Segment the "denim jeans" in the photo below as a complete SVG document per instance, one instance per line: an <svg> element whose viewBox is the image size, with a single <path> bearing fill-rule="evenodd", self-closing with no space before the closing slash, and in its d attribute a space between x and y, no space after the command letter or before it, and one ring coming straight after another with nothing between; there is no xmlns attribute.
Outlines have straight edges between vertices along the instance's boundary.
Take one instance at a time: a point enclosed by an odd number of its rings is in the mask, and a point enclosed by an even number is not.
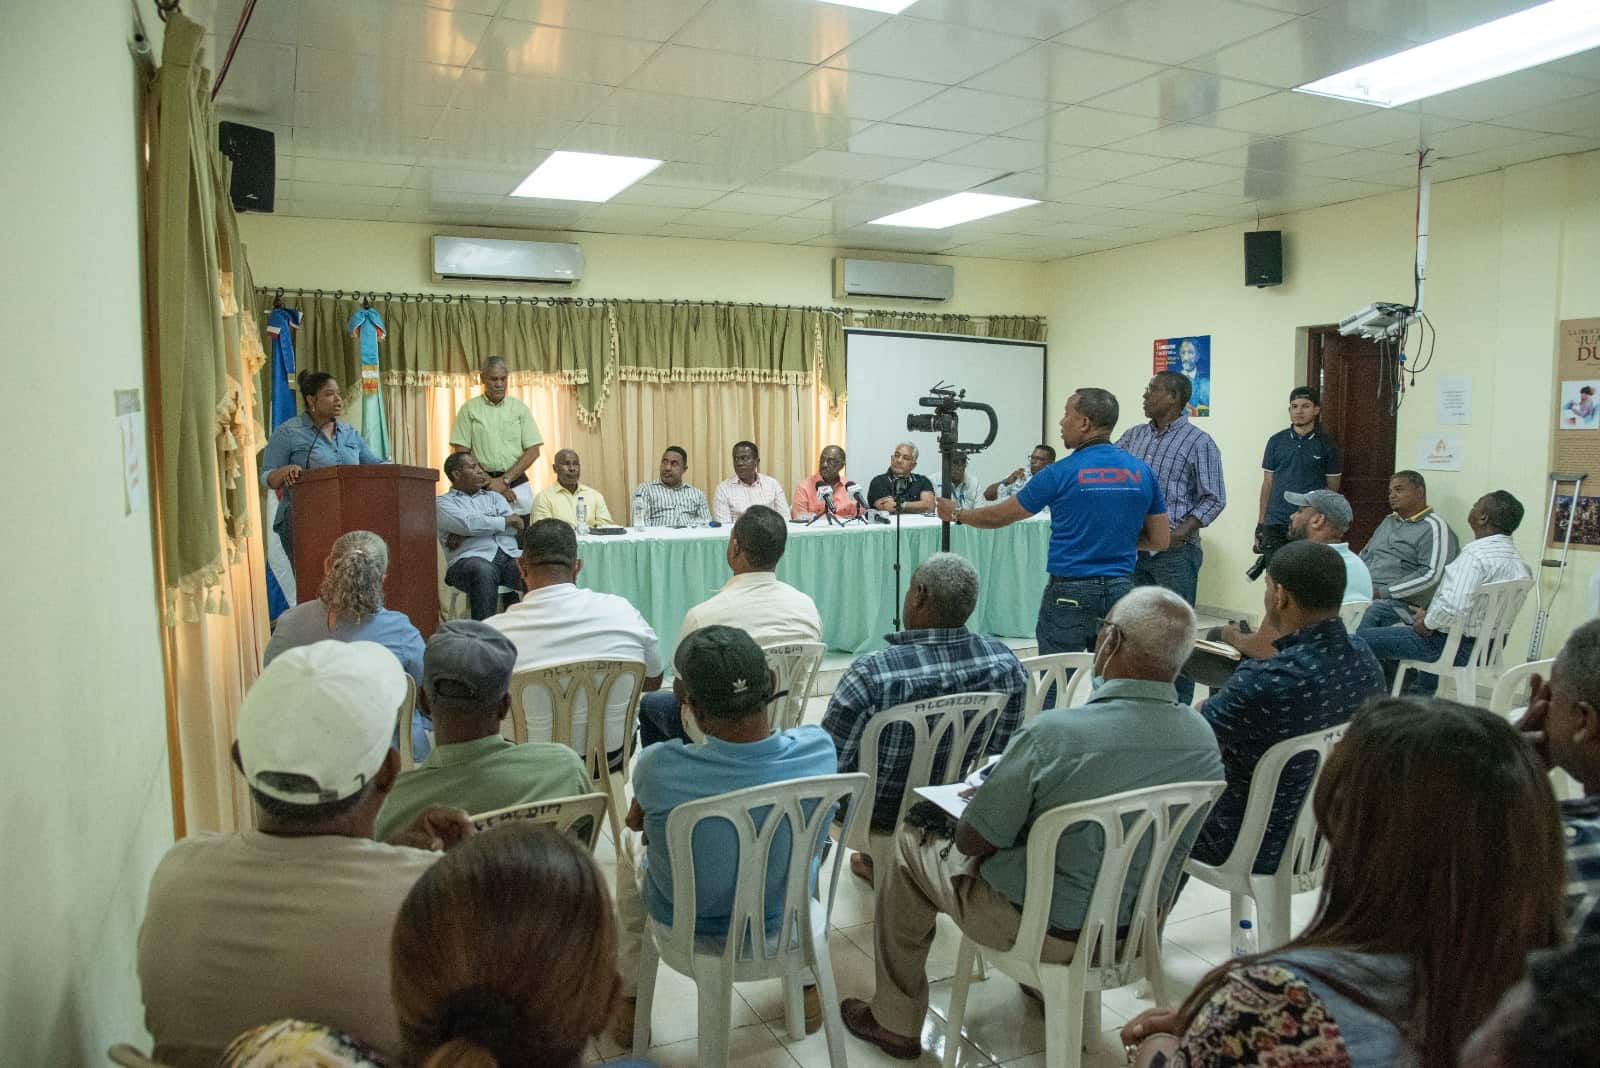
<svg viewBox="0 0 1600 1068"><path fill-rule="evenodd" d="M638 708L638 728L641 747L647 747L655 743L675 738L686 742L690 740L683 729L679 705L670 686L666 686L662 689L642 694Z"/></svg>
<svg viewBox="0 0 1600 1068"><path fill-rule="evenodd" d="M1095 640L1098 620L1107 615L1114 604L1133 587L1133 580L1127 576L1107 577L1077 579L1052 579L1048 581L1042 597L1036 628L1036 637L1039 654L1091 651Z"/></svg>
<svg viewBox="0 0 1600 1068"><path fill-rule="evenodd" d="M477 557L459 559L449 566L445 575L446 584L467 594L471 608L471 619L482 620L499 612L499 587L504 586L520 592L524 587L514 559L498 548L492 561Z"/></svg>
<svg viewBox="0 0 1600 1068"><path fill-rule="evenodd" d="M1411 626L1402 623L1378 627L1363 626L1355 635L1364 641L1378 659L1385 675L1386 682L1391 689L1401 660L1434 661L1441 655L1449 635L1441 630L1425 637L1416 633ZM1406 695L1432 696L1437 690L1437 676L1427 673L1411 672L1403 690ZM1462 636L1454 662L1456 666L1464 665L1470 658L1474 643L1473 637Z"/></svg>
<svg viewBox="0 0 1600 1068"><path fill-rule="evenodd" d="M1140 554L1133 575L1135 586L1157 585L1172 591L1194 608L1196 600L1199 571L1203 561L1203 552L1198 536L1161 552L1150 554ZM1195 681L1181 673L1175 681L1179 701L1187 705L1193 698Z"/></svg>

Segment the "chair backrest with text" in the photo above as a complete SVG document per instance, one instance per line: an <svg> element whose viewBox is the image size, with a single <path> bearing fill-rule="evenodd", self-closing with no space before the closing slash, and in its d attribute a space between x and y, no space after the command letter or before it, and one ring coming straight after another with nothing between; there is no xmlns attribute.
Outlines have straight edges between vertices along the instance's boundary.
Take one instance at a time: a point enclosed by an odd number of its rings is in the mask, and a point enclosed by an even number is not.
<svg viewBox="0 0 1600 1068"><path fill-rule="evenodd" d="M469 818L479 832L501 823L513 820L524 820L554 826L558 831L575 836L592 852L597 844L607 805L607 794L600 792L582 795L520 804L473 815Z"/></svg>
<svg viewBox="0 0 1600 1068"><path fill-rule="evenodd" d="M644 679L644 664L635 660L583 660L555 664L514 672L510 688L512 708L509 718L513 741L548 740L567 745L584 756L597 782L608 766L606 735L607 707L626 702L622 735L624 750L629 749Z"/></svg>
<svg viewBox="0 0 1600 1068"><path fill-rule="evenodd" d="M1255 766L1239 832L1229 856L1219 868L1247 878L1252 872L1267 831L1283 772L1290 762L1303 754L1315 754L1316 765L1295 813L1293 828L1287 840L1275 874L1287 878L1291 892L1301 892L1319 887L1328 858L1328 843L1319 832L1313 811L1313 800L1318 779L1332 749L1344 735L1348 725L1341 725L1279 742L1267 749Z"/></svg>
<svg viewBox="0 0 1600 1068"><path fill-rule="evenodd" d="M897 825L914 800L913 790L917 787L952 783L966 776L981 761L1010 696L997 692L975 692L942 696L898 705L872 715L862 737L858 767L872 778L868 798L874 810L866 826L883 823L882 814L875 811L880 768L879 753L882 736L889 730L912 732L912 755L905 773L905 789L893 821Z"/></svg>
<svg viewBox="0 0 1600 1068"><path fill-rule="evenodd" d="M413 741L413 719L417 701L417 690L415 680L408 674L406 678L406 691L397 715L397 746L400 757L402 771L411 770L416 766Z"/></svg>
<svg viewBox="0 0 1600 1068"><path fill-rule="evenodd" d="M768 706L774 730L786 730L799 725L804 715L806 705L826 648L823 642L794 642L781 644L761 646L769 666L777 676L775 692L787 694Z"/></svg>

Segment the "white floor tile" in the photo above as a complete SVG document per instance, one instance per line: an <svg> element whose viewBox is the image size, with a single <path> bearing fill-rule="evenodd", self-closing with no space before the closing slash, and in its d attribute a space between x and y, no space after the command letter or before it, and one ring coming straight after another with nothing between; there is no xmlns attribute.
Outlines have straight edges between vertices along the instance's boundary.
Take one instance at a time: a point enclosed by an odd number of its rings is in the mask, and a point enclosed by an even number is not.
<svg viewBox="0 0 1600 1068"><path fill-rule="evenodd" d="M1222 922L1226 927L1230 905L1230 896L1227 892L1191 877L1176 901L1168 918L1168 925L1220 911L1224 913Z"/></svg>
<svg viewBox="0 0 1600 1068"><path fill-rule="evenodd" d="M1120 1038L1120 1029L1105 1029L1084 1051L1081 1068L1125 1068L1127 1057ZM1046 1056L1043 1051L1020 1058L1002 1062L1002 1068L1045 1068Z"/></svg>
<svg viewBox="0 0 1600 1068"><path fill-rule="evenodd" d="M931 1012L925 1021L921 1039L924 1052L917 1061L903 1061L892 1058L874 1046L847 1033L845 1037L847 1057L851 1068L905 1068L908 1064L931 1068L942 1063L945 1037L944 1020ZM824 1033L820 1031L799 1043L791 1043L786 1047L803 1068L831 1068ZM994 1063L969 1042L963 1042L955 1062L962 1068L987 1068Z"/></svg>
<svg viewBox="0 0 1600 1068"><path fill-rule="evenodd" d="M1205 915L1186 920L1168 923L1165 932L1165 944L1179 946L1212 965L1223 963L1232 958L1231 933L1228 923L1228 914L1224 912Z"/></svg>
<svg viewBox="0 0 1600 1068"><path fill-rule="evenodd" d="M662 964L658 972L652 1016L651 1043L653 1059L656 1047L677 1043L696 1037L698 1030L698 994L693 980ZM761 1022L760 1018L739 995L737 985L731 1008L730 1025L736 1029ZM621 1051L603 1036L601 1052L609 1058L620 1055Z"/></svg>
<svg viewBox="0 0 1600 1068"><path fill-rule="evenodd" d="M1166 980L1167 1008L1176 1007L1211 969L1211 964L1167 939L1162 946L1162 969ZM1153 998L1136 996L1141 984L1133 984L1103 992L1102 1002L1105 1021L1110 1022L1114 1013L1126 1021L1155 1005Z"/></svg>
<svg viewBox="0 0 1600 1068"><path fill-rule="evenodd" d="M742 1068L796 1068L796 1061L767 1026L758 1024L734 1028L729 1035L729 1047L728 1064ZM702 1062L698 1040L692 1039L652 1048L648 1059L660 1068L698 1068Z"/></svg>
<svg viewBox="0 0 1600 1068"><path fill-rule="evenodd" d="M992 967L986 980L970 983L962 1036L996 1062L1003 1063L1035 1053L1042 1053L1045 1048L1045 1025L1042 1005L1023 994L1017 982ZM930 1007L941 1017L947 1016L954 980L943 980L930 986ZM1102 1026L1121 1025L1126 1017L1102 1000Z"/></svg>

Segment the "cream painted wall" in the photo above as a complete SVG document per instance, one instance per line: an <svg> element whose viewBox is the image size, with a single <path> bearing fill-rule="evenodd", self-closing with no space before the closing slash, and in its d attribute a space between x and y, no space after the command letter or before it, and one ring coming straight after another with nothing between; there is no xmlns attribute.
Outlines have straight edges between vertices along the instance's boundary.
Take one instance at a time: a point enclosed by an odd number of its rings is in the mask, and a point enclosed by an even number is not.
<svg viewBox="0 0 1600 1068"><path fill-rule="evenodd" d="M8 908L0 933L0 1048L8 1065L99 1065L110 1042L144 1039L134 948L150 876L172 833L149 512L125 515L112 390L143 387L134 66L125 44L131 23L128 4L67 0L56 4L4 4L0 17L0 202L6 203L6 255L0 259L0 289L13 309L4 382L10 402L0 432L14 471L0 525L0 553L10 562L0 639L5 655L5 701L0 704L0 780L7 794L0 829L0 894Z"/></svg>
<svg viewBox="0 0 1600 1068"><path fill-rule="evenodd" d="M257 284L348 289L707 300L833 306L832 259L843 252L825 248L582 233L559 233L317 219L249 214L240 216L240 228ZM585 279L573 287L431 282L429 238L436 233L580 242L586 259ZM941 260L955 266L955 298L942 304L851 300L850 306L976 314L1045 314L1047 306L1041 268L1030 262L952 258ZM868 253L872 258L895 258L879 253Z"/></svg>
<svg viewBox="0 0 1600 1068"><path fill-rule="evenodd" d="M1222 449L1231 503L1207 535L1200 603L1259 614L1261 589L1243 579L1256 513L1264 438L1286 425L1286 393L1296 384L1297 328L1334 322L1371 300L1409 300L1414 198L1409 192L1290 215L1262 224L1284 231L1287 282L1261 291L1242 285L1242 227L1231 227L1049 264L1051 341L1050 396L1063 399L1077 385L1102 385L1123 401L1123 428L1140 418L1139 397L1151 371L1151 342L1156 337L1211 333L1214 417L1203 421ZM1464 470L1428 474L1431 500L1461 536L1471 537L1463 517L1477 495L1497 487L1511 490L1529 509L1516 543L1530 562L1540 555L1556 321L1600 314L1600 263L1592 255L1600 236L1600 152L1583 156L1554 158L1433 187L1426 309L1440 334L1435 363L1407 396L1398 421L1396 467L1416 467L1418 436L1436 431L1436 383L1442 375L1468 375L1473 385L1472 425L1463 427ZM1565 633L1584 618L1587 581L1600 567L1600 554L1579 553L1553 615L1545 653L1553 653ZM1511 652L1521 660L1534 611L1524 610Z"/></svg>

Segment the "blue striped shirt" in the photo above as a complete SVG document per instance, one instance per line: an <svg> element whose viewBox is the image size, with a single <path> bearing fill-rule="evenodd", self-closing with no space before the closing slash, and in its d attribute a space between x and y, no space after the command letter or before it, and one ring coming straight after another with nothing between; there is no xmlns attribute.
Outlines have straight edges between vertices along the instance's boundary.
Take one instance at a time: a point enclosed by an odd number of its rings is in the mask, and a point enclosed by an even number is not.
<svg viewBox="0 0 1600 1068"><path fill-rule="evenodd" d="M1180 415L1162 431L1150 421L1129 428L1116 443L1119 448L1144 461L1155 473L1166 499L1169 524L1174 527L1192 515L1202 527L1210 525L1222 512L1227 502L1219 448L1209 434L1190 422L1187 416Z"/></svg>

